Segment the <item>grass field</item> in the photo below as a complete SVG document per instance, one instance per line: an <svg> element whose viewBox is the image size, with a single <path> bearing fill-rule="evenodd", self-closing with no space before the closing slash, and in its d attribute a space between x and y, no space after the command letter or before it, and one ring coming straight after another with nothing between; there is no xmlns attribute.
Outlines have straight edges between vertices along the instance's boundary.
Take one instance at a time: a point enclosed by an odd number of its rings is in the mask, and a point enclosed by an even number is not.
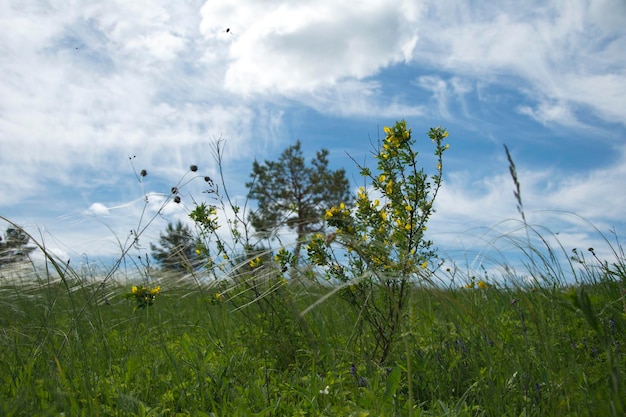
<svg viewBox="0 0 626 417"><path fill-rule="evenodd" d="M626 357L626 279L623 252L615 251L616 258L604 263L590 256L566 266L577 269L576 284L568 285L547 279L538 284L508 285L477 281L472 289L456 285L416 285L411 289L407 314L392 353L382 365L370 353L373 335L367 333L357 311L345 302L339 290L301 315L331 289L311 284L304 277L287 280L258 277L259 284L225 282L218 285L170 276L142 282L154 294L153 305L138 309L129 283L112 277L105 282L85 273L13 272L0 268L0 414L4 416L131 416L249 416L550 416L555 415L624 416Z"/></svg>

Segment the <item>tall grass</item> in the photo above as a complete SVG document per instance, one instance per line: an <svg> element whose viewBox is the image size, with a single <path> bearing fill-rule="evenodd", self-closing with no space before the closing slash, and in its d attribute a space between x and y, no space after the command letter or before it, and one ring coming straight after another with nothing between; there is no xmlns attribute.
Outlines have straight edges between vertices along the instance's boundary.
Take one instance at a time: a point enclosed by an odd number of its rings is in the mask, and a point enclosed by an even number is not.
<svg viewBox="0 0 626 417"><path fill-rule="evenodd" d="M269 267L246 267L253 259L244 259L218 280L206 281L192 271L186 274L164 274L137 263L147 288L161 287L151 306L138 303L130 287L139 283L117 275L132 242L120 243L121 256L113 267L98 273L92 269L78 271L50 254L42 243L36 243L45 255L45 264L17 270L0 265L0 416L249 416L558 416L562 415L623 416L625 411L626 333L626 257L617 237L605 240L607 248L569 251L554 236L526 221L514 164L509 157L521 219L521 234L498 236L489 245L504 245L523 261L521 269L502 262L490 271L458 267L440 268L409 286L407 314L400 323L398 340L382 365L372 351L376 335L368 333L358 310L340 295L350 286L319 285L315 269L293 268L287 280ZM140 220L137 236L145 229ZM597 253L608 253L606 260Z"/></svg>
<svg viewBox="0 0 626 417"><path fill-rule="evenodd" d="M471 288L445 285L447 273L432 277L436 284L415 285L410 294L409 316L391 358L383 368L370 356L363 338L357 338L359 322L355 312L334 293L303 315L299 315L331 288L304 286L294 279L242 309L233 283L224 283L222 288L166 275L159 280L162 290L151 307L140 309L124 297L131 289L112 280L107 286L59 267L63 279L53 277L53 272L10 273L0 270L4 279L0 293L0 415L347 415L466 415L470 416L623 415L626 328L625 259L619 243L614 244L614 259L599 260L590 252L570 258L567 265L548 265L556 256L537 263L546 248L520 248L529 258L527 277L542 269L544 277L555 277L555 281L522 281L525 285L501 285L498 280ZM565 285L551 270L575 270L576 282ZM233 302L215 295L230 288Z"/></svg>

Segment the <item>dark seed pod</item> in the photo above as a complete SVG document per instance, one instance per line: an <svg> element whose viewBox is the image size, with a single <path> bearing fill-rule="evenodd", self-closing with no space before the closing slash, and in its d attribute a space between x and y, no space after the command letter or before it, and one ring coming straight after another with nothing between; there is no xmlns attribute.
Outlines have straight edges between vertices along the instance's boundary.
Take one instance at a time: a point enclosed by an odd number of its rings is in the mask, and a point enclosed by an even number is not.
<svg viewBox="0 0 626 417"><path fill-rule="evenodd" d="M143 168L140 172L140 176L143 177L147 176L147 171L144 169Z"/></svg>
<svg viewBox="0 0 626 417"><path fill-rule="evenodd" d="M174 198L174 202L177 203L177 204L181 202L181 200L180 196L176 195Z"/></svg>
<svg viewBox="0 0 626 417"><path fill-rule="evenodd" d="M191 164L190 169L192 172L196 172L198 169L197 165L192 165Z"/></svg>
<svg viewBox="0 0 626 417"><path fill-rule="evenodd" d="M172 187L171 192L173 194L178 194L178 188L176 187Z"/></svg>

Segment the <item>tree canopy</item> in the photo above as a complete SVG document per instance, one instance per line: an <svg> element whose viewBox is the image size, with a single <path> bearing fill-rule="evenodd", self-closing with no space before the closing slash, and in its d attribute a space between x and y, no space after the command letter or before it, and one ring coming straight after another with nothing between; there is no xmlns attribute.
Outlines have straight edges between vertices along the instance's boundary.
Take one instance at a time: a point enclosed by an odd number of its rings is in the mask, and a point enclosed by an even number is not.
<svg viewBox="0 0 626 417"><path fill-rule="evenodd" d="M301 245L308 234L320 232L324 229L323 217L326 210L333 206L352 201L349 183L344 169L332 170L328 167L328 149L319 150L309 164L305 163L301 148L301 143L298 139L297 143L283 151L277 161L254 162L251 176L253 180L245 185L249 188L248 197L258 201L258 209L250 214L251 224L260 235L266 238L275 237L278 230L285 226L296 231L298 239L294 251L294 258L298 258Z"/></svg>

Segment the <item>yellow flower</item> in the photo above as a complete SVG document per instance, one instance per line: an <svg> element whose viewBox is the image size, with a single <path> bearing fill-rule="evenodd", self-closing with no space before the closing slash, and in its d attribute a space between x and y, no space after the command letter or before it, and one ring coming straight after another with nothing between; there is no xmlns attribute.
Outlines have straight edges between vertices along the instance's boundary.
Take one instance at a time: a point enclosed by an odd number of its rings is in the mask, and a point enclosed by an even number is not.
<svg viewBox="0 0 626 417"><path fill-rule="evenodd" d="M201 254L201 251L198 249L196 249L195 252L198 256L199 255Z"/></svg>
<svg viewBox="0 0 626 417"><path fill-rule="evenodd" d="M341 210L345 209L345 204L342 202L339 207Z"/></svg>
<svg viewBox="0 0 626 417"><path fill-rule="evenodd" d="M445 147L446 150L449 149L450 145L448 144L446 144Z"/></svg>
<svg viewBox="0 0 626 417"><path fill-rule="evenodd" d="M254 268L260 265L261 263L261 259L260 257L256 257L256 258L252 260L249 262L249 266L252 268Z"/></svg>
<svg viewBox="0 0 626 417"><path fill-rule="evenodd" d="M385 126L383 129L386 134L389 135L392 133L391 127L390 129L388 126Z"/></svg>
<svg viewBox="0 0 626 417"><path fill-rule="evenodd" d="M413 210L413 207L409 205L407 205L406 204L405 209L410 212L411 211Z"/></svg>
<svg viewBox="0 0 626 417"><path fill-rule="evenodd" d="M379 200L377 199L375 199L373 203L373 206L376 207L379 205Z"/></svg>
<svg viewBox="0 0 626 417"><path fill-rule="evenodd" d="M393 190L392 187L393 183L394 182L390 180L387 184L386 187L386 192L387 194L391 194Z"/></svg>
<svg viewBox="0 0 626 417"><path fill-rule="evenodd" d="M328 218L332 217L333 215L332 208L331 210L327 210L325 214L325 217Z"/></svg>
<svg viewBox="0 0 626 417"><path fill-rule="evenodd" d="M224 295L218 292L215 295L215 299L218 300L219 300L223 299Z"/></svg>
<svg viewBox="0 0 626 417"><path fill-rule="evenodd" d="M155 295L159 294L161 290L161 288L162 287L158 286L154 288L150 291L150 294Z"/></svg>
<svg viewBox="0 0 626 417"><path fill-rule="evenodd" d="M481 280L480 279L477 283L477 286L482 289L486 289L490 286L487 283Z"/></svg>
<svg viewBox="0 0 626 417"><path fill-rule="evenodd" d="M442 166L439 162L437 165L437 169L440 170L441 170Z"/></svg>
<svg viewBox="0 0 626 417"><path fill-rule="evenodd" d="M408 232L409 231L411 230L411 226L408 222L405 226L405 228Z"/></svg>
<svg viewBox="0 0 626 417"><path fill-rule="evenodd" d="M381 211L381 216L383 220L386 220L387 219L387 215L386 211Z"/></svg>
<svg viewBox="0 0 626 417"><path fill-rule="evenodd" d="M385 182L386 176L383 174L381 174L379 178L379 180L381 183Z"/></svg>
<svg viewBox="0 0 626 417"><path fill-rule="evenodd" d="M428 265L427 261L425 261L419 266L423 269L425 269L429 266Z"/></svg>
<svg viewBox="0 0 626 417"><path fill-rule="evenodd" d="M132 286L131 292L133 293L131 294L137 294L138 290L138 287L136 286Z"/></svg>

